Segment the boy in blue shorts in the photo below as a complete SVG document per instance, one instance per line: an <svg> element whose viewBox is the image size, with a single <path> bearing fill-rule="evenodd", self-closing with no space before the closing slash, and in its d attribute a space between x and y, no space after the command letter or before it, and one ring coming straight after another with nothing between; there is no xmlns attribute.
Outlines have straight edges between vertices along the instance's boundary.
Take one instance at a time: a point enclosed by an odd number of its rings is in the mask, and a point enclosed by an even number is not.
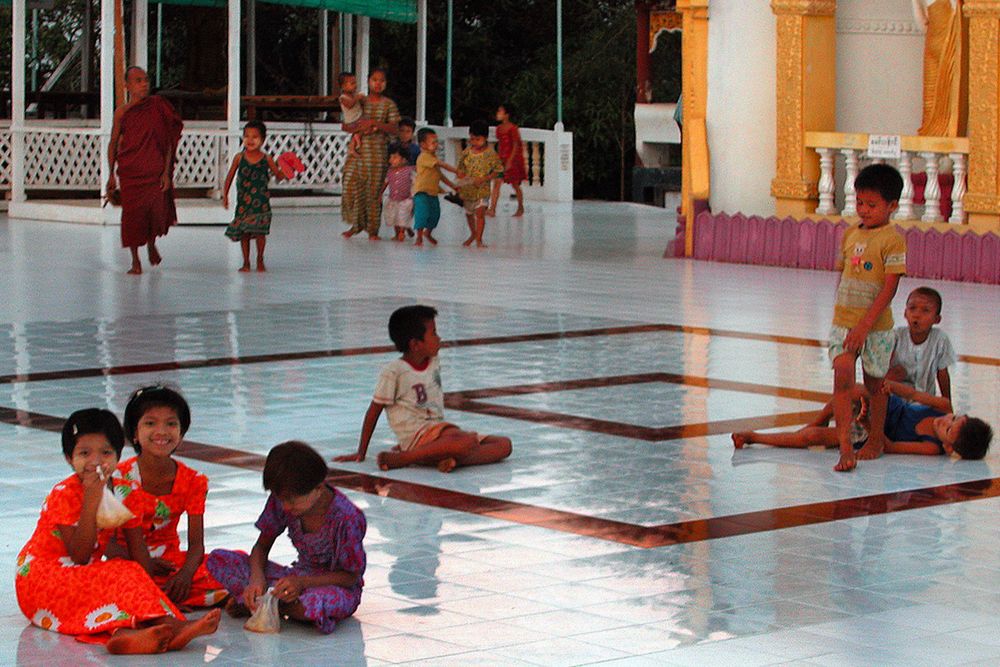
<svg viewBox="0 0 1000 667"><path fill-rule="evenodd" d="M888 399L879 389L889 368L895 337L890 306L906 268L906 244L904 239L889 223L903 189L903 180L897 170L886 164L872 164L862 170L855 180L859 221L845 233L835 268L841 271L829 344L829 350L834 372L833 410L841 458L834 469L839 472L855 469L857 459L873 459L882 455L885 444L883 429ZM871 396L869 420L872 428L867 442L856 454L851 442L852 406L851 396L856 383L856 360L861 356L864 384Z"/></svg>
<svg viewBox="0 0 1000 667"><path fill-rule="evenodd" d="M415 245L422 246L424 237L433 245L437 245L437 240L433 238L432 233L440 220L440 206L438 198L441 182L456 190L455 184L442 174L441 169L460 175L456 168L438 159L436 152L438 147L438 139L435 132L428 128L421 128L416 135L421 152L416 161L416 175L413 187L414 195L413 199L414 221L413 227L417 234Z"/></svg>

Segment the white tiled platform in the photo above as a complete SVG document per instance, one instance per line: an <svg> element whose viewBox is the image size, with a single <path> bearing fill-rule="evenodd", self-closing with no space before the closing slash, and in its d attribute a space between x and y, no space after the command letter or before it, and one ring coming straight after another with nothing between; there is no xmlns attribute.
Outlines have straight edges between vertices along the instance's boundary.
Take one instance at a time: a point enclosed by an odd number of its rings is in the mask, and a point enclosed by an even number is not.
<svg viewBox="0 0 1000 667"><path fill-rule="evenodd" d="M97 648L27 626L13 596L13 561L33 528L44 494L67 473L54 433L0 424L5 461L0 512L0 559L12 564L0 598L0 664L384 664L414 662L432 665L919 665L1000 664L1000 499L978 500L648 549L617 542L353 491L347 493L369 517L367 585L358 614L327 637L290 624L277 636L254 636L226 617L218 634L168 656L114 660ZM268 248L268 275L238 274L239 250L214 227L175 228L161 244L165 264L138 278L127 276L117 228L0 221L0 375L18 374L387 345L385 320L397 306L421 300L440 309L439 331L448 340L585 330L655 323L812 339L825 339L832 305L834 274L661 259L675 222L660 209L621 204L581 203L530 206L523 221L510 220L509 209L487 225L488 251L461 248L465 224L457 208L445 205L439 247L419 249L387 242L342 241L338 211L277 214ZM643 527L1000 477L997 448L981 463L925 457L886 457L847 475L833 473L832 453L751 448L734 454L727 434L653 441L465 412L448 415L468 428L512 436L515 454L503 464L442 474L421 468L384 473L384 477ZM194 407L191 440L261 454L285 438L305 438L328 456L353 450L379 366L392 354L362 354L92 377L0 383L0 406L57 416L94 404L120 411L130 391L146 381L179 383ZM443 352L445 389L458 391L655 372L826 392L832 380L822 347L725 335L666 330L457 347ZM487 399L494 404L655 428L811 410L813 401L661 382L553 391ZM212 480L206 519L208 547L249 548L256 536L252 524L264 501L258 473L195 461ZM943 326L961 355L1000 358L1000 289L939 282L945 303ZM957 407L1000 425L1000 366L960 362L952 371ZM373 451L392 443L384 422L376 433ZM904 278L894 309L900 315L905 293L919 282ZM379 475L372 460L345 468ZM279 542L274 557L291 559L288 542Z"/></svg>

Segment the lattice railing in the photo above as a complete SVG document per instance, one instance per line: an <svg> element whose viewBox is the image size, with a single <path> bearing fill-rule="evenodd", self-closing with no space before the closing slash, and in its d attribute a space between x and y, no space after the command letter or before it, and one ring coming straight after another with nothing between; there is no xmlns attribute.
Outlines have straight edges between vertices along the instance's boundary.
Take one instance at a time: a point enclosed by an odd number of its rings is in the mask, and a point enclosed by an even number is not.
<svg viewBox="0 0 1000 667"><path fill-rule="evenodd" d="M176 149L176 163L174 175L174 185L178 188L220 188L224 175L222 163L225 157L225 135L219 131L200 132L196 130L184 132Z"/></svg>
<svg viewBox="0 0 1000 667"><path fill-rule="evenodd" d="M296 153L305 166L305 171L289 181L283 181L273 184L271 188L301 189L306 188L327 189L339 192L341 188L343 168L347 157L350 134L339 130L321 129L314 129L308 126L289 127L291 124L269 124L265 149L273 158L286 151L292 151Z"/></svg>
<svg viewBox="0 0 1000 667"><path fill-rule="evenodd" d="M88 190L100 188L100 176L101 150L100 137L97 131L69 129L62 131L38 132L25 132L25 187L31 188Z"/></svg>
<svg viewBox="0 0 1000 667"><path fill-rule="evenodd" d="M11 184L11 135L9 127L4 127L0 129L0 189L5 190L9 189Z"/></svg>

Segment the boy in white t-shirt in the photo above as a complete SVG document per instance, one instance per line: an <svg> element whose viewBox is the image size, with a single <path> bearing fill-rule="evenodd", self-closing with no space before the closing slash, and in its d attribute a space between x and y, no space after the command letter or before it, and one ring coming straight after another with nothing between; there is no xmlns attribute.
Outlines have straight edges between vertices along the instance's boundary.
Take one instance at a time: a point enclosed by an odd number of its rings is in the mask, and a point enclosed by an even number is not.
<svg viewBox="0 0 1000 667"><path fill-rule="evenodd" d="M365 416L358 449L355 454L335 457L334 461L363 461L373 432L383 409L387 412L390 426L398 438L399 444L391 450L380 452L377 457L378 467L383 470L414 465L436 465L441 472L450 472L454 467L494 463L508 457L513 449L509 438L493 435L481 436L473 432L464 431L444 420L444 399L437 356L441 342L435 324L436 310L428 306L414 305L398 309L391 315L388 328L390 337L402 356L383 367L376 386L374 397Z"/></svg>
<svg viewBox="0 0 1000 667"><path fill-rule="evenodd" d="M936 395L936 387L940 388L942 397L951 399L949 366L955 363L957 358L948 335L933 326L941 321L942 298L936 290L928 287L919 287L910 293L907 299L905 311L907 326L895 328L895 345L887 378L913 386L919 391L932 395Z"/></svg>

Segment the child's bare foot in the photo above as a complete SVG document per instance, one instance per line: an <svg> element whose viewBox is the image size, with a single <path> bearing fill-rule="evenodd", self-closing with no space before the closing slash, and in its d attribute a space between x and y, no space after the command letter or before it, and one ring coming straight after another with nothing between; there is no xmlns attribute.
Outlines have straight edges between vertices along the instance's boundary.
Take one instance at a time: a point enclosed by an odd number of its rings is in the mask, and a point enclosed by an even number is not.
<svg viewBox="0 0 1000 667"><path fill-rule="evenodd" d="M476 243L476 247L479 248L486 248L488 247L486 243L482 241L477 241Z"/></svg>
<svg viewBox="0 0 1000 667"><path fill-rule="evenodd" d="M486 217L494 217L496 216L496 212L495 208L490 208L485 212Z"/></svg>
<svg viewBox="0 0 1000 667"><path fill-rule="evenodd" d="M113 654L150 654L163 653L168 650L171 639L174 635L173 629L165 625L159 625L151 627L139 629L123 628L116 631L106 645L107 651Z"/></svg>
<svg viewBox="0 0 1000 667"><path fill-rule="evenodd" d="M243 264L239 270L237 271L242 272L249 272L251 271L251 267L248 261L247 263Z"/></svg>
<svg viewBox="0 0 1000 667"><path fill-rule="evenodd" d="M518 207L512 217L522 217L524 213L524 211L523 207Z"/></svg>
<svg viewBox="0 0 1000 667"><path fill-rule="evenodd" d="M407 236L412 237L410 238L414 237L415 233L412 229L406 227L405 231Z"/></svg>
<svg viewBox="0 0 1000 667"><path fill-rule="evenodd" d="M437 245L438 241L428 232L426 235L427 240L433 245Z"/></svg>
<svg viewBox="0 0 1000 667"><path fill-rule="evenodd" d="M423 246L423 239L418 238L415 242L414 245L417 246Z"/></svg>
<svg viewBox="0 0 1000 667"><path fill-rule="evenodd" d="M266 268L265 264L262 260L258 260L257 264L256 269L259 272L266 272Z"/></svg>
<svg viewBox="0 0 1000 667"><path fill-rule="evenodd" d="M348 230L342 233L342 237L346 239L348 239L354 236L355 232L351 229Z"/></svg>
<svg viewBox="0 0 1000 667"><path fill-rule="evenodd" d="M749 432L737 432L732 434L732 439L735 449L741 449L747 444L752 444Z"/></svg>
<svg viewBox="0 0 1000 667"><path fill-rule="evenodd" d="M379 241L380 237L376 234L369 234L368 240L371 241Z"/></svg>
<svg viewBox="0 0 1000 667"><path fill-rule="evenodd" d="M178 650L184 648L190 641L199 636L216 633L221 617L221 610L217 609L213 609L199 619L185 623L179 626L169 644L169 650Z"/></svg>
<svg viewBox="0 0 1000 667"><path fill-rule="evenodd" d="M437 464L437 468L440 472L444 473L448 473L455 469L457 465L457 461L453 458L448 458L440 460Z"/></svg>
<svg viewBox="0 0 1000 667"><path fill-rule="evenodd" d="M244 604L238 601L235 596L230 596L225 605L225 610L228 615L233 618L247 618L251 616L251 613L248 607Z"/></svg>
<svg viewBox="0 0 1000 667"><path fill-rule="evenodd" d="M869 437L863 447L855 453L858 460L873 460L882 456L884 449L884 442L871 437Z"/></svg>
<svg viewBox="0 0 1000 667"><path fill-rule="evenodd" d="M141 264L133 264L126 274L133 275L138 275L142 274L142 269Z"/></svg>
<svg viewBox="0 0 1000 667"><path fill-rule="evenodd" d="M467 240L464 241L462 245L466 247L470 246L474 241L474 237L470 236Z"/></svg>
<svg viewBox="0 0 1000 667"><path fill-rule="evenodd" d="M389 470L395 468L403 467L403 464L400 459L400 453L390 450L379 453L376 458L377 463L380 470Z"/></svg>
<svg viewBox="0 0 1000 667"><path fill-rule="evenodd" d="M834 468L835 471L844 472L855 470L857 464L855 454L852 452L848 454L842 454L837 464Z"/></svg>

